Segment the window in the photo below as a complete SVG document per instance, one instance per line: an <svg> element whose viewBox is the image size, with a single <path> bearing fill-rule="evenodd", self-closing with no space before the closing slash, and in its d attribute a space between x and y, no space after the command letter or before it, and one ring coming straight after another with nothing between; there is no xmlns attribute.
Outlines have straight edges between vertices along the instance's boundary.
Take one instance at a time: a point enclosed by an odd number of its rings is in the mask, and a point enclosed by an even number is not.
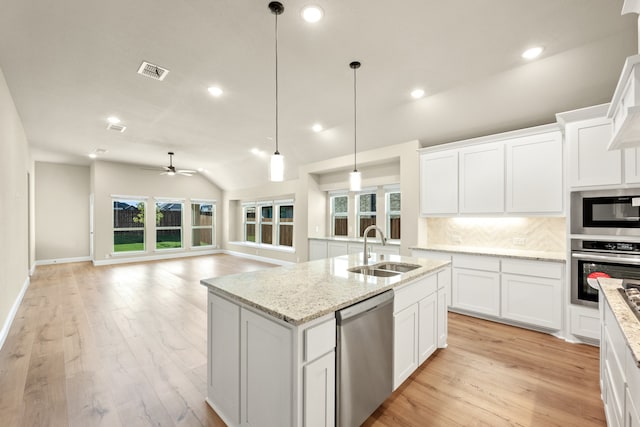
<svg viewBox="0 0 640 427"><path fill-rule="evenodd" d="M172 201L156 201L156 249L173 249L182 247L182 217L183 203Z"/></svg>
<svg viewBox="0 0 640 427"><path fill-rule="evenodd" d="M348 236L348 195L337 195L332 197L331 198L331 216L332 236Z"/></svg>
<svg viewBox="0 0 640 427"><path fill-rule="evenodd" d="M401 193L398 191L388 191L386 195L387 235L389 239L400 239L401 233Z"/></svg>
<svg viewBox="0 0 640 427"><path fill-rule="evenodd" d="M278 245L292 247L293 245L294 213L294 207L292 203L283 202L283 204L277 204L276 207L278 214Z"/></svg>
<svg viewBox="0 0 640 427"><path fill-rule="evenodd" d="M269 205L267 206L260 206L260 242L264 244L273 244L273 205Z"/></svg>
<svg viewBox="0 0 640 427"><path fill-rule="evenodd" d="M244 240L248 242L256 242L256 206L245 206L243 210L244 220Z"/></svg>
<svg viewBox="0 0 640 427"><path fill-rule="evenodd" d="M358 233L360 237L364 237L364 231L368 226L376 224L376 193L366 193L364 194L359 194L356 201L358 208Z"/></svg>
<svg viewBox="0 0 640 427"><path fill-rule="evenodd" d="M113 252L137 252L145 250L145 200L135 199L114 199L112 204L113 220Z"/></svg>
<svg viewBox="0 0 640 427"><path fill-rule="evenodd" d="M194 201L191 204L192 247L215 246L215 203Z"/></svg>

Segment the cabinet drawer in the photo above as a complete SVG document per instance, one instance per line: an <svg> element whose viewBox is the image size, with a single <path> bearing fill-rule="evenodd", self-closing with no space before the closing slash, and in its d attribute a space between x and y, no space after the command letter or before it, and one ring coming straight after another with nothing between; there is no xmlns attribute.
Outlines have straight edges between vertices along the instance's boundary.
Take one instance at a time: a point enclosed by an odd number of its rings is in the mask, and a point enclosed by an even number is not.
<svg viewBox="0 0 640 427"><path fill-rule="evenodd" d="M336 323L335 318L333 318L321 324L309 328L304 331L304 361L307 362L313 360L335 348L336 342Z"/></svg>
<svg viewBox="0 0 640 427"><path fill-rule="evenodd" d="M628 391L629 396L631 396L632 400L636 407L640 407L640 368L637 364L634 355L628 347L625 350L626 367L625 367Z"/></svg>
<svg viewBox="0 0 640 427"><path fill-rule="evenodd" d="M455 254L453 257L453 267L489 271L500 272L500 259L495 257L483 256L465 255L461 255Z"/></svg>
<svg viewBox="0 0 640 427"><path fill-rule="evenodd" d="M507 273L547 278L558 279L562 278L563 268L563 263L557 263L538 261L503 259L502 262L502 272Z"/></svg>
<svg viewBox="0 0 640 427"><path fill-rule="evenodd" d="M437 291L438 285L437 275L436 274L417 280L417 281L404 286L394 291L394 313L396 313L415 303Z"/></svg>

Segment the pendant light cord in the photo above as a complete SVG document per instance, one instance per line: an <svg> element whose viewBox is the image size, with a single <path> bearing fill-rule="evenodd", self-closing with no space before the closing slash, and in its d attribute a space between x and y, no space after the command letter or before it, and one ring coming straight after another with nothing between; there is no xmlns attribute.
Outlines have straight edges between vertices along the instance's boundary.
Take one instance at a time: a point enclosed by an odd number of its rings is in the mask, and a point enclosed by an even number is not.
<svg viewBox="0 0 640 427"><path fill-rule="evenodd" d="M354 72L354 172L358 171L357 170L357 162L356 158L357 154L357 117L357 93L356 89L357 85L356 80L356 67L353 68Z"/></svg>
<svg viewBox="0 0 640 427"><path fill-rule="evenodd" d="M275 111L275 134L276 150L274 154L280 154L278 148L278 86L278 14L275 14Z"/></svg>

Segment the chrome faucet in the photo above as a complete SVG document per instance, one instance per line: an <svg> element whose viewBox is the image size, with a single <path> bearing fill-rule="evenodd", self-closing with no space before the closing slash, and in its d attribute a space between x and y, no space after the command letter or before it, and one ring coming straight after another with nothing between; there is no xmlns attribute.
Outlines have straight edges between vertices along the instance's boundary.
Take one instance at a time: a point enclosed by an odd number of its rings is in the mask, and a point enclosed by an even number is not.
<svg viewBox="0 0 640 427"><path fill-rule="evenodd" d="M368 248L367 241L367 237L370 231L374 229L377 230L381 237L381 241L383 245L386 245L386 239L381 229L376 225L370 225L365 229L364 234L364 265L368 265L368 260L371 256L370 252L370 248Z"/></svg>

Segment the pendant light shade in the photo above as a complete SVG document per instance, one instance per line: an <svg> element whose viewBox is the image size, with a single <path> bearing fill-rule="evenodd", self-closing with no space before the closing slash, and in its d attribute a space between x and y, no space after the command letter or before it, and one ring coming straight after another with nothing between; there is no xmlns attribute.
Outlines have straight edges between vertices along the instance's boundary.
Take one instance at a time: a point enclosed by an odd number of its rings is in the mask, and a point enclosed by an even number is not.
<svg viewBox="0 0 640 427"><path fill-rule="evenodd" d="M270 167L270 181L277 182L283 181L284 177L284 158L280 153L278 149L278 24L278 15L280 15L284 12L284 8L283 4L277 1L273 1L268 4L271 13L275 15L275 153L271 156Z"/></svg>
<svg viewBox="0 0 640 427"><path fill-rule="evenodd" d="M350 191L361 191L361 173L357 169L357 161L356 157L357 153L357 111L356 70L361 66L360 62L354 61L349 64L350 68L354 70L354 168L349 177Z"/></svg>

